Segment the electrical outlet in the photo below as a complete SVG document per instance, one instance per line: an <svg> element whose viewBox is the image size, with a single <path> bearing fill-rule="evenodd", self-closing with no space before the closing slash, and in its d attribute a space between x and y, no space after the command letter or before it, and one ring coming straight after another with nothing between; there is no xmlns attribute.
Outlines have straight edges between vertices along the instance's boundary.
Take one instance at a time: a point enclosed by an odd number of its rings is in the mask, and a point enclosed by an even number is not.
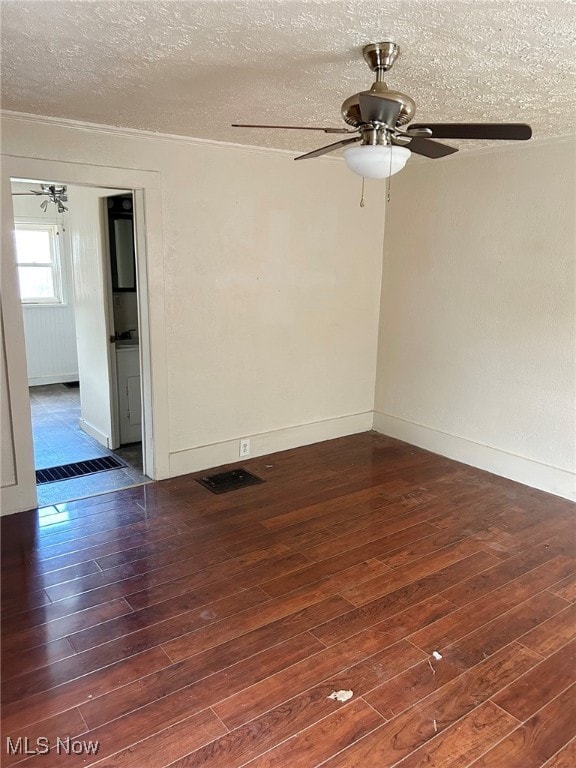
<svg viewBox="0 0 576 768"><path fill-rule="evenodd" d="M246 438L246 439L240 439L239 454L240 457L246 457L250 455L250 440Z"/></svg>

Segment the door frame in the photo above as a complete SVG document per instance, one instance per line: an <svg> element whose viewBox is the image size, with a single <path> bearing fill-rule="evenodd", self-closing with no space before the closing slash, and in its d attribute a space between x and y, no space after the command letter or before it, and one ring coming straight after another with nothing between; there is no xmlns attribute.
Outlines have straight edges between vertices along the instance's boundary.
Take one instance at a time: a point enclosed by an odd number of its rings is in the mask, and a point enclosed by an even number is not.
<svg viewBox="0 0 576 768"><path fill-rule="evenodd" d="M2 218L3 222L2 297L2 319L6 333L4 338L15 466L15 483L2 489L2 515L33 508L37 505L29 393L28 389L23 321L19 293L13 232L13 210L10 186L10 178L43 179L56 179L64 183L94 187L130 189L134 196L134 221L136 242L143 422L142 448L145 473L155 481L169 477L168 395L164 278L163 266L161 178L159 172L91 165L71 162L2 155Z"/></svg>

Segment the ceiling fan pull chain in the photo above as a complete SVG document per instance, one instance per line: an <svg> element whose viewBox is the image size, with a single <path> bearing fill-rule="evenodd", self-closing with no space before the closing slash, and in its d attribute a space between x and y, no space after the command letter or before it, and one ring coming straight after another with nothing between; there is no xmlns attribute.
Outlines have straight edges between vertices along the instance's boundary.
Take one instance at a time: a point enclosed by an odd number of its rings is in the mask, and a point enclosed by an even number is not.
<svg viewBox="0 0 576 768"><path fill-rule="evenodd" d="M364 198L364 193L365 179L366 178L362 177L362 186L361 195L360 206L362 209L365 205Z"/></svg>
<svg viewBox="0 0 576 768"><path fill-rule="evenodd" d="M389 174L387 178L386 187L387 192L386 193L386 202L389 203L390 201L390 189L391 185L392 167L392 152L390 152L390 157Z"/></svg>

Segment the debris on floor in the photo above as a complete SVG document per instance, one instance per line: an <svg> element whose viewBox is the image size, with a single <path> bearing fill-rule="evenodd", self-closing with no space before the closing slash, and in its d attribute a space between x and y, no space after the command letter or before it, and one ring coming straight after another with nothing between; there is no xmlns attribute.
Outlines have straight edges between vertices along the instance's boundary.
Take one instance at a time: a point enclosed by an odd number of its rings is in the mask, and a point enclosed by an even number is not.
<svg viewBox="0 0 576 768"><path fill-rule="evenodd" d="M342 702L346 702L353 697L353 690L338 690L340 691L335 691L330 694L327 698Z"/></svg>

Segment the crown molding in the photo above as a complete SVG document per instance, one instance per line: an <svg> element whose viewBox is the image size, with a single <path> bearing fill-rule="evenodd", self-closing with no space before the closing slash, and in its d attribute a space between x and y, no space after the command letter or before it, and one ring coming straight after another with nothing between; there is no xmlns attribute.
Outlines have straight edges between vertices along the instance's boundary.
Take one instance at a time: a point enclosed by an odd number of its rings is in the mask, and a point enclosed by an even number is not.
<svg viewBox="0 0 576 768"><path fill-rule="evenodd" d="M533 138L528 141L515 142L511 141L504 143L495 142L493 146L478 148L452 154L440 159L441 162L454 162L466 159L476 158L480 155L483 155L507 152L520 149L528 149L576 140L576 133L570 133L552 137ZM410 166L412 167L427 163L428 158L420 156L414 155L410 160Z"/></svg>
<svg viewBox="0 0 576 768"><path fill-rule="evenodd" d="M300 152L296 150L289 150L277 148L265 147L213 140L175 134L163 133L139 129L121 127L57 117L46 116L8 110L0 110L0 118L4 120L11 120L29 123L41 126L55 126L93 133L102 133L108 135L125 138L147 139L157 141L224 149L229 149L260 154L271 154L292 157ZM320 159L342 162L342 158L334 156L326 156Z"/></svg>
<svg viewBox="0 0 576 768"><path fill-rule="evenodd" d="M98 133L125 138L134 138L223 149L230 149L252 153L293 157L297 151L213 140L175 134L155 132L141 129L120 127L65 118L47 116L8 110L0 110L0 118L4 120L13 120L43 126L55 126L93 133ZM492 146L455 153L441 159L441 163L456 162L482 155L512 151L522 147L527 149L554 144L576 139L575 132L554 137L535 138L527 142L508 142L504 144L496 143ZM412 154L408 167L414 168L428 163L428 158ZM327 155L317 158L326 161L343 163L343 156Z"/></svg>

